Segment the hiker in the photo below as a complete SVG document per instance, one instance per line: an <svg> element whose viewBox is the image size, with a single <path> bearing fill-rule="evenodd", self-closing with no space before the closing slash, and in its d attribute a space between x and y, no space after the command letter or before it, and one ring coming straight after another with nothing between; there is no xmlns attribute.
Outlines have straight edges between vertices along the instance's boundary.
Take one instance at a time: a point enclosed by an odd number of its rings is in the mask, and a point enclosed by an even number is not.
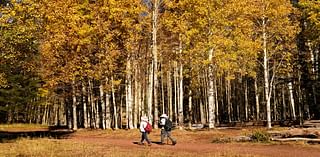
<svg viewBox="0 0 320 157"><path fill-rule="evenodd" d="M147 126L149 122L148 123L148 119L147 116L142 116L141 118L140 127L141 137L141 141L137 144L142 145L144 145L144 140L146 140L148 144L148 146L151 146L151 142L148 138L148 133L149 133L151 132L147 132L146 129Z"/></svg>
<svg viewBox="0 0 320 157"><path fill-rule="evenodd" d="M177 143L176 140L171 137L172 123L172 122L168 117L166 114L162 114L160 117L159 127L161 128L161 142L160 144L164 145L164 138L166 137L170 139L172 143L172 145L175 145Z"/></svg>

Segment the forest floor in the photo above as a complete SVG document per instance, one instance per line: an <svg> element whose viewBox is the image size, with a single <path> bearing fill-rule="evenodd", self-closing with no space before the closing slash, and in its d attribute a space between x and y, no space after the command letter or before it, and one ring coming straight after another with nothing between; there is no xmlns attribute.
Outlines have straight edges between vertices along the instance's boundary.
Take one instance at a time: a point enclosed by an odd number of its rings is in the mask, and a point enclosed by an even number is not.
<svg viewBox="0 0 320 157"><path fill-rule="evenodd" d="M216 157L220 156L227 157L319 157L320 153L320 144L309 144L302 142L222 142L212 142L222 138L230 138L247 135L258 129L238 129L222 129L197 131L177 130L172 131L172 135L178 142L174 147L169 140L166 145L159 145L160 137L160 130L155 129L149 136L152 142L152 146L142 146L137 144L140 139L140 134L137 129L131 130L82 130L69 134L64 135L58 139L49 137L35 138L19 138L12 140L4 141L0 142L0 157L5 156L78 156L112 156L116 157L120 156L137 157L168 157L194 157L209 156ZM20 130L11 129L10 132L17 132Z"/></svg>

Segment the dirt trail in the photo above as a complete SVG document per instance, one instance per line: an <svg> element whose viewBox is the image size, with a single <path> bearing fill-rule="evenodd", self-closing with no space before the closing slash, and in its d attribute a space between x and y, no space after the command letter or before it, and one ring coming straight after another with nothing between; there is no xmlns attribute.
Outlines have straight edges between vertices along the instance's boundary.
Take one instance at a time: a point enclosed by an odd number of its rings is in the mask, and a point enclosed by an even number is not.
<svg viewBox="0 0 320 157"><path fill-rule="evenodd" d="M188 152L198 154L213 153L211 154L219 153L232 152L232 154L243 154L264 156L277 157L320 157L320 151L319 147L307 147L283 144L276 145L250 144L246 143L246 144L237 143L219 144L204 142L204 140L200 140L192 143L184 142L178 142L178 144L174 146L170 145L158 145L155 141L150 148L153 149L164 149L167 151L173 151ZM132 140L134 139L128 139L122 138L120 139L108 137L80 136L75 135L69 138L69 140L85 142L86 143L93 143L105 146L106 147L116 146L117 147L127 149L144 149L149 146L143 146L137 145L138 139Z"/></svg>

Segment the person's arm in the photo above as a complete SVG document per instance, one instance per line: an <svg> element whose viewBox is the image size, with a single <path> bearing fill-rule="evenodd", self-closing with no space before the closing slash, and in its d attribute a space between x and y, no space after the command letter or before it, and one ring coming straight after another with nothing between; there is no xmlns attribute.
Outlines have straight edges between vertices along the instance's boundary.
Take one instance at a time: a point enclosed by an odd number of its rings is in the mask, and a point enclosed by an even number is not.
<svg viewBox="0 0 320 157"><path fill-rule="evenodd" d="M141 132L145 132L145 128L147 123L145 121L141 121L140 126L140 130Z"/></svg>

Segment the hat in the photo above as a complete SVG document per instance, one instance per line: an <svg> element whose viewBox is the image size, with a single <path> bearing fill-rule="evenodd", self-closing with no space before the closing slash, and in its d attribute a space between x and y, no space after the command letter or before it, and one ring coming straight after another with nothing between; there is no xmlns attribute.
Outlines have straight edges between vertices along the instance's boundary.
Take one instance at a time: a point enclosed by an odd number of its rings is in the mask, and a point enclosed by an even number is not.
<svg viewBox="0 0 320 157"><path fill-rule="evenodd" d="M159 117L163 118L167 118L169 117L165 114L163 114Z"/></svg>

